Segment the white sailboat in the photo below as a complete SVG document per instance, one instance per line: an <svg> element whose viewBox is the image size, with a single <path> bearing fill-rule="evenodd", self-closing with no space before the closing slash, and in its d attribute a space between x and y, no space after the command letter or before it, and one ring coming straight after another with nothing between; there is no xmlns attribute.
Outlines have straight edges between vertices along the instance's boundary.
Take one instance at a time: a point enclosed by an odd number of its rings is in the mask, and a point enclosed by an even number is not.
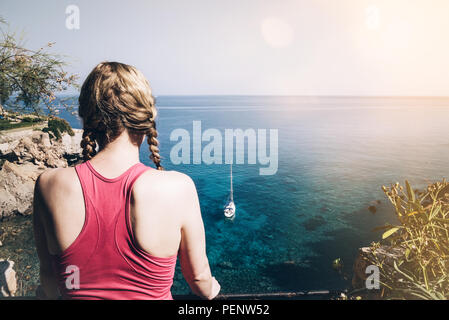
<svg viewBox="0 0 449 320"><path fill-rule="evenodd" d="M233 218L235 215L236 209L235 204L233 200L233 186L232 169L232 165L231 163L230 172L230 195L229 200L225 206L224 209L224 214L226 218Z"/></svg>

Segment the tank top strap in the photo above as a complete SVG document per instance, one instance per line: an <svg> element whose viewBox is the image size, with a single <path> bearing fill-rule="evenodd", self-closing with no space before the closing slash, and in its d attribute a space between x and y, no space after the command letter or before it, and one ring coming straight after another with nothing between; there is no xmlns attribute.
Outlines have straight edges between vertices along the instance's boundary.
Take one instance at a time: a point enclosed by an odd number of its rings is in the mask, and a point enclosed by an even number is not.
<svg viewBox="0 0 449 320"><path fill-rule="evenodd" d="M135 240L134 235L131 224L130 211L130 206L133 187L138 178L144 173L149 170L156 170L141 163L136 165L129 174L126 181L124 190L125 194L124 199L124 223L123 227L125 231L123 235L133 244L136 244Z"/></svg>
<svg viewBox="0 0 449 320"><path fill-rule="evenodd" d="M137 179L145 172L149 170L156 170L151 167L147 166L142 163L139 163L134 166L130 168L130 170L129 174L127 178L127 188L129 192L132 188Z"/></svg>
<svg viewBox="0 0 449 320"><path fill-rule="evenodd" d="M74 167L78 177L79 182L81 186L82 191L84 200L86 220L87 220L89 215L92 210L93 203L93 199L92 197L95 186L95 177L87 165L87 161L83 163L79 164Z"/></svg>

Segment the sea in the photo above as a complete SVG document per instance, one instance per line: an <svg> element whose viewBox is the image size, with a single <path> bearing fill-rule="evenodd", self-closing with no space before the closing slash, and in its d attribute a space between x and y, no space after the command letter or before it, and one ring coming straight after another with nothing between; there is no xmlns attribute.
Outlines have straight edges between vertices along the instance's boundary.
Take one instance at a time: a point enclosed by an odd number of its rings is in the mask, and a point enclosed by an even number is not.
<svg viewBox="0 0 449 320"><path fill-rule="evenodd" d="M350 288L353 265L359 249L381 239L381 232L372 230L387 223L397 224L392 207L380 187L408 180L414 188L423 188L429 184L449 176L449 98L369 97L216 96L157 96L158 115L157 122L163 166L168 170L180 171L190 176L196 184L206 233L207 253L212 272L222 286L222 293L264 293L318 290L344 290ZM247 140L244 150L244 163L233 163L233 184L236 215L232 221L223 216L223 206L230 193L230 165L225 163L223 139L223 163L193 163L193 126L200 121L203 134L208 129L217 129L225 139L225 129L266 130L266 153L277 158L277 171L269 175L260 175L260 168L267 167L257 161L249 164L248 151L254 151ZM179 141L169 138L177 128L190 134L190 163L175 164L169 155ZM172 290L172 294L186 294L190 292L178 264ZM77 115L60 109L60 116L68 120L75 129L83 127ZM151 166L147 143L141 147L141 162ZM278 136L277 149L270 150L270 129L276 130ZM341 269L336 269L332 263L336 258L341 260ZM209 142L197 141L203 151ZM77 96L69 97L76 106ZM367 209L374 204L376 212Z"/></svg>

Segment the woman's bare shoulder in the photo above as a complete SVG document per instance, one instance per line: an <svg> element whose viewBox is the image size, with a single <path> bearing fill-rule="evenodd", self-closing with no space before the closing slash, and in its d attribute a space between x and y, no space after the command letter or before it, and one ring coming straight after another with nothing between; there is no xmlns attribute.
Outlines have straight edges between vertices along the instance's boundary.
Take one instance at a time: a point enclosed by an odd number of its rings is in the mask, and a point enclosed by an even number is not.
<svg viewBox="0 0 449 320"><path fill-rule="evenodd" d="M165 194L170 197L188 192L196 192L195 185L192 179L187 175L178 171L154 170L148 170L139 177L135 183L133 191L140 193L156 193L160 196Z"/></svg>
<svg viewBox="0 0 449 320"><path fill-rule="evenodd" d="M76 172L72 166L67 168L55 168L49 169L43 172L38 178L36 183L40 191L43 195L50 194L54 195L63 194L67 192L71 192L79 189L79 184ZM51 191L59 191L54 193Z"/></svg>
<svg viewBox="0 0 449 320"><path fill-rule="evenodd" d="M134 199L149 208L152 207L157 208L162 211L174 214L188 211L187 208L196 208L198 201L197 192L193 180L187 175L183 173L175 171L167 171L149 170L143 174L136 182L132 191Z"/></svg>

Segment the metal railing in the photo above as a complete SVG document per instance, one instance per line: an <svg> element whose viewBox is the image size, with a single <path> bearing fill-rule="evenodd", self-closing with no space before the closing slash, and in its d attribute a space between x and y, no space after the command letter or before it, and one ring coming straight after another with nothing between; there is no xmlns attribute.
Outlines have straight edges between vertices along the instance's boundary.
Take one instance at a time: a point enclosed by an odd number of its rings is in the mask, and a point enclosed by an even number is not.
<svg viewBox="0 0 449 320"><path fill-rule="evenodd" d="M333 298L339 297L341 293L346 293L345 291L327 290L314 290L312 291L282 292L266 293L252 293L236 294L232 293L228 294L220 294L213 300L301 300L305 299L316 300L327 300ZM173 295L173 300L201 300L198 296L191 294L186 295ZM34 300L38 299L34 296L18 296L14 297L0 297L0 300Z"/></svg>

